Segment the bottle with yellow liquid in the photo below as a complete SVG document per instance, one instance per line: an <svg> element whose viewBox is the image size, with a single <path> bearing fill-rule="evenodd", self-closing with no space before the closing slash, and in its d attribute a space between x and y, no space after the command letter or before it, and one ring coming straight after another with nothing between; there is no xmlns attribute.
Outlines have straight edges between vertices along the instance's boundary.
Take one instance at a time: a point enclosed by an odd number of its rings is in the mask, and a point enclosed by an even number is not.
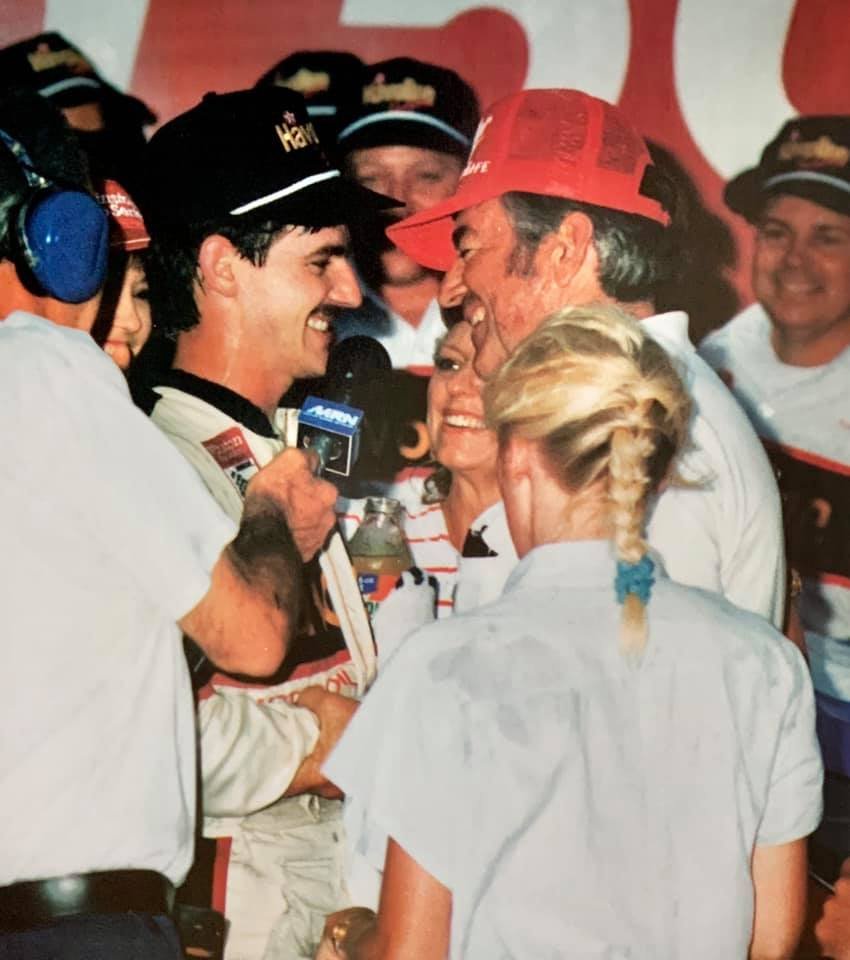
<svg viewBox="0 0 850 960"><path fill-rule="evenodd" d="M363 521L349 542L349 551L366 608L371 618L381 602L394 588L397 580L401 573L413 566L413 559L404 536L402 521L402 507L398 500L390 498L367 498Z"/></svg>

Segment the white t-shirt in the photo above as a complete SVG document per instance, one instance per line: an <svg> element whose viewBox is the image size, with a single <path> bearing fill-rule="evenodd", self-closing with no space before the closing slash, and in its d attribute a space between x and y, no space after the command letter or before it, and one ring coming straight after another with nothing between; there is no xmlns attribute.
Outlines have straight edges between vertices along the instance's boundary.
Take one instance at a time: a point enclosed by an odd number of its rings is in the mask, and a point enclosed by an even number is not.
<svg viewBox="0 0 850 960"><path fill-rule="evenodd" d="M679 582L718 592L745 610L756 612L780 627L784 611L785 571L781 508L778 490L770 465L752 426L718 377L698 355L687 337L687 315L676 311L642 320L642 327L678 362L695 406L690 432L691 447L681 460L681 473L700 485L693 487L668 487L660 497L648 524L648 541L660 553L669 576Z"/></svg>
<svg viewBox="0 0 850 960"><path fill-rule="evenodd" d="M196 772L192 696L177 623L209 589L209 571L235 530L181 457L131 402L122 375L89 336L17 311L0 324L0 426L4 447L0 517L5 547L0 556L0 601L4 613L0 668L6 690L0 700L0 885L76 872L122 868L157 869L178 884L193 857Z"/></svg>
<svg viewBox="0 0 850 960"><path fill-rule="evenodd" d="M760 618L737 610L718 596L658 578L649 604L649 642L641 660L626 659L618 649L619 608L614 599L614 559L607 541L545 545L528 554L513 571L500 601L434 624L414 634L381 674L326 766L328 775L369 811L360 836L362 850L381 850L371 837L387 833L453 894L451 957L592 957L637 960L710 960L747 956L754 912L750 862L753 846L786 843L811 833L820 819L821 763L814 732L813 696L807 669L798 651Z"/></svg>
<svg viewBox="0 0 850 960"><path fill-rule="evenodd" d="M387 349L394 369L410 369L423 374L428 374L432 371L437 340L446 333L446 328L436 299L431 301L425 311L418 326L413 326L393 311L372 290L364 289L362 306L354 310L346 311L334 321L334 329L338 341L356 335L365 335L377 340Z"/></svg>
<svg viewBox="0 0 850 960"><path fill-rule="evenodd" d="M819 691L846 701L850 700L850 484L850 349L846 349L829 363L814 367L792 366L779 361L771 343L771 321L759 303L751 305L703 341L699 351L709 363L721 373L763 439L781 475L786 507L789 560L803 577L803 590L799 602L815 686Z"/></svg>

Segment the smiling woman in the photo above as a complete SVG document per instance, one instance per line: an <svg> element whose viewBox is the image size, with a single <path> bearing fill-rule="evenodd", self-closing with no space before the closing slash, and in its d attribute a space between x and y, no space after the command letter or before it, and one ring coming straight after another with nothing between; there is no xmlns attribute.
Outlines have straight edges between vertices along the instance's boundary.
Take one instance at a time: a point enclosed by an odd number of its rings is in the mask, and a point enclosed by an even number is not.
<svg viewBox="0 0 850 960"><path fill-rule="evenodd" d="M122 371L127 372L134 358L138 355L151 333L151 319L144 259L144 253L150 242L144 220L135 204L121 185L114 181L106 180L95 196L109 216L110 242L108 274L101 298L97 317L91 334Z"/></svg>
<svg viewBox="0 0 850 960"><path fill-rule="evenodd" d="M434 361L435 369L428 386L427 429L436 471L424 480L417 477L394 486L387 492L403 504L406 536L415 564L438 583L437 616L450 616L460 593L464 593L464 606L497 596L516 558L499 505L500 499L495 470L497 445L495 434L485 424L481 381L473 369L474 350L469 322L461 321L454 324L438 344ZM341 499L337 509L349 540L362 520L366 501ZM478 560L487 560L480 570Z"/></svg>

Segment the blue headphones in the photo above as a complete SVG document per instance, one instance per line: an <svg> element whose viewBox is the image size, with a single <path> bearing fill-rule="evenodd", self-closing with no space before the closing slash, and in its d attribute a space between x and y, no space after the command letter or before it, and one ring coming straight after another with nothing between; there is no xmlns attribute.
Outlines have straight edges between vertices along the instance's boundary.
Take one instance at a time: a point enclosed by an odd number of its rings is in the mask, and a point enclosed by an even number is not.
<svg viewBox="0 0 850 960"><path fill-rule="evenodd" d="M81 303L93 297L103 284L106 275L108 248L108 217L93 197L81 190L61 188L37 172L25 147L0 128L0 140L14 156L26 179L30 192L26 199L8 215L13 252L47 296L68 303Z"/></svg>

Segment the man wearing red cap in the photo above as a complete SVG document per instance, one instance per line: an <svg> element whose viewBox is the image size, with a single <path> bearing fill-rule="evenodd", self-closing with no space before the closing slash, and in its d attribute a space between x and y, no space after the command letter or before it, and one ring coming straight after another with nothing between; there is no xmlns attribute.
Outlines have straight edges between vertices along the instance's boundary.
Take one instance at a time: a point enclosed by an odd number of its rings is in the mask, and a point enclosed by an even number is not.
<svg viewBox="0 0 850 960"><path fill-rule="evenodd" d="M696 408L691 435L692 446L679 470L690 486L670 486L660 498L649 526L649 541L660 554L671 578L722 593L738 605L781 624L784 598L784 568L779 498L768 462L750 425L717 379L696 354L687 337L687 318L682 312L654 316L654 287L669 275L674 257L665 229L669 222L670 186L653 166L645 144L616 107L581 92L569 90L529 90L505 98L485 112L457 191L451 199L389 228L391 239L411 256L430 267L450 271L447 281L462 293L465 313L474 325L477 370L485 376L493 372L519 342L549 314L565 306L601 302L614 303L643 320L655 339L685 368Z"/></svg>

